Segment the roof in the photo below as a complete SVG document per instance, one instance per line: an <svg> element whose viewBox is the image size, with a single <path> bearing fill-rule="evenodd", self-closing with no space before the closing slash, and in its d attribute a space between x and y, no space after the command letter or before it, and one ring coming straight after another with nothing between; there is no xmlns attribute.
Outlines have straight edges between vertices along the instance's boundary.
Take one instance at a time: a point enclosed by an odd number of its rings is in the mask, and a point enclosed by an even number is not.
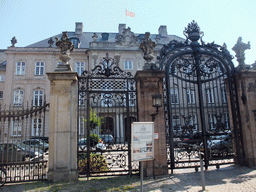
<svg viewBox="0 0 256 192"><path fill-rule="evenodd" d="M94 32L83 32L83 33L79 35L75 34L75 32L68 32L68 37L70 38L75 37L79 39L80 40L80 44L79 48L84 49L89 49L90 47L90 42L95 42L92 37L94 34L95 33L96 33L98 37L96 41L97 42L110 42L112 43L116 42L116 36L120 33L109 33L109 39L106 41L103 40L102 37L102 33ZM55 42L56 44L56 39L54 38L58 37L60 40L62 36L62 33L59 34L58 34L43 40L33 44L27 46L25 47L34 48L39 48L43 47L44 48L49 47L48 41L49 41L51 37L54 42L52 46L52 47L56 47ZM160 37L159 43L162 44L166 44L170 42L171 40L184 41L184 39L174 35L168 35L167 37L161 38ZM160 35L158 34L151 34L150 36L151 40L155 41L156 37ZM143 34L135 33L134 36L145 35Z"/></svg>

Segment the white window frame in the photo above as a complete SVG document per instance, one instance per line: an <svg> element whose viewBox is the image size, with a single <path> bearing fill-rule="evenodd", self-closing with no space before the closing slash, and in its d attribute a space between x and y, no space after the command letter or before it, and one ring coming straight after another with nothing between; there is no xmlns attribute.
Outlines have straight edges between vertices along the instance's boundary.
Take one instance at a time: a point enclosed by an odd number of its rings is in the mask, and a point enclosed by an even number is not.
<svg viewBox="0 0 256 192"><path fill-rule="evenodd" d="M195 91L191 89L187 89L187 100L188 104L195 104Z"/></svg>
<svg viewBox="0 0 256 192"><path fill-rule="evenodd" d="M208 117L209 130L214 130L214 126L217 122L217 120L215 114L213 114L209 113L208 116Z"/></svg>
<svg viewBox="0 0 256 192"><path fill-rule="evenodd" d="M14 90L14 104L17 105L22 105L23 104L24 96L24 90L18 89L16 90Z"/></svg>
<svg viewBox="0 0 256 192"><path fill-rule="evenodd" d="M32 130L31 135L34 136L41 136L43 135L42 131L43 131L42 127L43 129L43 119L41 118L36 118L34 119L33 120L33 126L31 132Z"/></svg>
<svg viewBox="0 0 256 192"><path fill-rule="evenodd" d="M124 63L124 70L133 70L133 61L129 60L125 60Z"/></svg>
<svg viewBox="0 0 256 192"><path fill-rule="evenodd" d="M171 88L170 91L170 100L171 104L179 104L179 100L178 89L176 88Z"/></svg>
<svg viewBox="0 0 256 192"><path fill-rule="evenodd" d="M75 69L79 76L81 76L83 72L85 69L85 62L76 62L75 65Z"/></svg>
<svg viewBox="0 0 256 192"><path fill-rule="evenodd" d="M207 89L206 90L206 95L207 103L209 104L214 103L214 97L213 90L209 88Z"/></svg>
<svg viewBox="0 0 256 192"><path fill-rule="evenodd" d="M176 131L180 131L181 129L180 120L180 116L178 115L173 115L172 118L172 122L173 130ZM178 126L178 130L177 128Z"/></svg>
<svg viewBox="0 0 256 192"><path fill-rule="evenodd" d="M23 62L20 61L16 63L16 75L25 75L26 64L27 63Z"/></svg>
<svg viewBox="0 0 256 192"><path fill-rule="evenodd" d="M22 121L20 120L15 120L13 121L12 122L12 136L21 136L22 132Z"/></svg>
<svg viewBox="0 0 256 192"><path fill-rule="evenodd" d="M36 62L35 65L35 75L40 76L44 75L45 71L45 63L43 62Z"/></svg>
<svg viewBox="0 0 256 192"><path fill-rule="evenodd" d="M40 89L36 90L34 90L33 93L33 105L36 106L42 106L44 102L44 91Z"/></svg>
<svg viewBox="0 0 256 192"><path fill-rule="evenodd" d="M5 75L0 75L0 82L4 82L5 80Z"/></svg>

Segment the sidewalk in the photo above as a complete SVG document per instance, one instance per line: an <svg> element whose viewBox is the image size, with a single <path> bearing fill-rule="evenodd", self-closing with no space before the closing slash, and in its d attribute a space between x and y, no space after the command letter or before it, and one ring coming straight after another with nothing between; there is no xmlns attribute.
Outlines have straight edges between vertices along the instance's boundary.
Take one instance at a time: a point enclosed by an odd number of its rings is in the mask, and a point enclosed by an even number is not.
<svg viewBox="0 0 256 192"><path fill-rule="evenodd" d="M239 191L240 192L251 192L256 191L256 169L252 169L250 168L230 165L228 166L223 166L218 169L214 167L210 167L209 170L205 171L205 175L206 191L227 192ZM159 191L163 192L172 191L184 191L195 192L202 191L201 180L201 176L200 172L195 173L194 169L189 169L185 170L175 170L173 175L168 178L162 178L162 184L160 184L159 178L157 183L158 185L157 189L151 191ZM148 190L149 192L151 187L152 189L154 185L152 182ZM147 190L145 184L145 192Z"/></svg>
<svg viewBox="0 0 256 192"><path fill-rule="evenodd" d="M86 178L81 179L77 182L69 183L59 183L37 182L28 183L8 184L0 188L0 191L8 192L15 191L53 191L73 192L88 191L140 191L140 179L137 175L131 178L128 176L119 176L117 177L91 178L88 182ZM206 191L227 192L239 191L240 192L251 192L256 191L256 169L231 165L222 165L219 170L214 167L210 167L209 170L205 171L205 175ZM144 192L153 191L157 192L182 191L197 192L202 191L201 180L201 176L200 171L195 173L194 169L178 169L174 171L174 175L170 175L158 177L154 180L151 178L144 180L143 185Z"/></svg>

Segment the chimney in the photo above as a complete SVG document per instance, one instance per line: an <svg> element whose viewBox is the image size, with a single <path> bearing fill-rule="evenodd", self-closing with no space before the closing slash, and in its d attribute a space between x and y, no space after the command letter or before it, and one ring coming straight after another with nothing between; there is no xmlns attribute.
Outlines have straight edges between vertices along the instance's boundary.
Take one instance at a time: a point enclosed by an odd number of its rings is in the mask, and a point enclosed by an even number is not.
<svg viewBox="0 0 256 192"><path fill-rule="evenodd" d="M77 35L81 35L83 32L83 23L81 22L76 22L75 25L76 23L75 34Z"/></svg>
<svg viewBox="0 0 256 192"><path fill-rule="evenodd" d="M122 34L124 28L125 29L126 28L126 24L119 24L118 31L119 29L119 34Z"/></svg>
<svg viewBox="0 0 256 192"><path fill-rule="evenodd" d="M161 25L158 30L158 32L161 38L162 37L167 37L167 26L163 25Z"/></svg>

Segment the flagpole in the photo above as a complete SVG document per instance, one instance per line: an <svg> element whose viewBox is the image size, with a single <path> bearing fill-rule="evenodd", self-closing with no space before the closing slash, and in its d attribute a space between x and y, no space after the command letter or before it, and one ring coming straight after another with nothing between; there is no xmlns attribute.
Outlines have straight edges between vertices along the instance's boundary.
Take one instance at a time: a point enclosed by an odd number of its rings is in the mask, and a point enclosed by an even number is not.
<svg viewBox="0 0 256 192"><path fill-rule="evenodd" d="M126 15L127 9L125 9L125 21L126 19L125 23L126 21L126 27L127 25L127 13Z"/></svg>

